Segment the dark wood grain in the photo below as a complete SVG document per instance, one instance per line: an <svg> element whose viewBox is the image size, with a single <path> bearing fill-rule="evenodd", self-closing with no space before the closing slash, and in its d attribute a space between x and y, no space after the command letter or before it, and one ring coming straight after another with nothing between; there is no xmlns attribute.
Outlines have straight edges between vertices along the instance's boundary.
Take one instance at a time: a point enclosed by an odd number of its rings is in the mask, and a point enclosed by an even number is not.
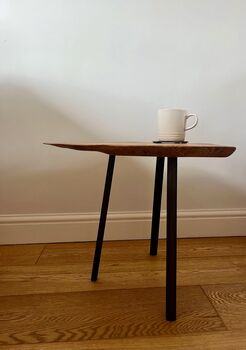
<svg viewBox="0 0 246 350"><path fill-rule="evenodd" d="M246 282L241 284L223 285L217 285L203 286L204 291L205 291L213 305L220 315L229 330L236 330L240 329L246 331ZM245 344L245 350L246 348L246 342Z"/></svg>
<svg viewBox="0 0 246 350"><path fill-rule="evenodd" d="M149 256L149 241L119 241L105 242L102 257L103 261L99 281L95 284L90 282L90 275L95 243L90 242L84 243L70 243L48 244L42 253L37 265L33 265L31 260L29 266L8 266L7 259L5 261L6 266L0 266L0 295L5 296L9 295L57 293L84 291L90 291L126 288L130 289L138 288L165 287L165 242L161 239L159 253L156 257ZM246 245L246 237L223 238L179 239L178 270L178 285L212 284L227 283L235 284L245 282L246 270ZM12 246L14 253L22 252L22 246ZM17 264L23 261L15 260ZM33 250L30 245L30 252Z"/></svg>
<svg viewBox="0 0 246 350"><path fill-rule="evenodd" d="M246 338L246 334L241 331L219 331L219 332L191 334L187 335L168 335L164 336L142 337L111 339L93 340L89 340L81 342L65 342L31 344L11 345L1 346L1 350L245 350Z"/></svg>
<svg viewBox="0 0 246 350"><path fill-rule="evenodd" d="M148 156L179 157L227 157L231 155L236 149L236 148L232 146L228 146L208 144L162 144L130 142L131 143L117 143L83 144L75 144L53 143L44 143L45 145L49 145L58 147L71 149L81 151L95 151L113 155L130 156Z"/></svg>
<svg viewBox="0 0 246 350"><path fill-rule="evenodd" d="M164 288L150 288L114 290L76 293L69 293L5 297L1 297L1 306L0 317L1 321L0 336L0 345L30 343L41 343L72 341L79 341L93 339L110 339L134 337L142 337L176 334L187 334L197 332L205 332L227 330L200 287L196 286L178 287L178 318L176 322L172 323L165 321L164 312L165 308L163 296L165 292Z"/></svg>
<svg viewBox="0 0 246 350"><path fill-rule="evenodd" d="M156 257L149 257L149 241L105 242L103 270L97 283L90 283L88 276L91 266L91 254L94 243L77 243L49 244L42 253L37 266L33 258L23 262L20 257L39 253L36 246L4 246L4 265L8 265L8 256L12 257L9 261L10 266L0 266L0 327L0 350L80 350L109 350L157 349L174 350L245 350L246 338L246 300L245 287L246 266L245 237L227 238L183 239L179 241L179 285L190 285L178 288L178 309L180 313L177 321L173 323L163 322L164 294L163 283L164 279L164 266L165 246L162 240L160 244L160 254ZM207 293L207 298L202 289L194 284L203 284L203 290Z"/></svg>

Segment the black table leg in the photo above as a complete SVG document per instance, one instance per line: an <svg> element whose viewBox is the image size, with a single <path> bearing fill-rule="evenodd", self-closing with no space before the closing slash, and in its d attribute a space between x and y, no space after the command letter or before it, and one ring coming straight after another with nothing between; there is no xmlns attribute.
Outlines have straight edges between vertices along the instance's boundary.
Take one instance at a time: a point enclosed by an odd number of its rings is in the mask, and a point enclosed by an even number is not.
<svg viewBox="0 0 246 350"><path fill-rule="evenodd" d="M177 158L168 158L167 183L167 218L166 235L167 233L166 242L166 319L170 321L176 320L176 267L177 245Z"/></svg>
<svg viewBox="0 0 246 350"><path fill-rule="evenodd" d="M113 175L114 165L115 161L115 157L114 155L110 155L109 157L106 177L104 191L102 204L99 225L97 239L94 257L92 272L91 277L91 281L95 281L97 280L101 254L102 247L106 221L109 201L110 194Z"/></svg>
<svg viewBox="0 0 246 350"><path fill-rule="evenodd" d="M163 176L164 166L164 162L165 158L163 157L157 157L156 162L155 182L154 189L154 197L153 202L152 219L151 236L150 251L150 255L154 256L157 255L158 249L159 228L160 222L161 201L162 195Z"/></svg>

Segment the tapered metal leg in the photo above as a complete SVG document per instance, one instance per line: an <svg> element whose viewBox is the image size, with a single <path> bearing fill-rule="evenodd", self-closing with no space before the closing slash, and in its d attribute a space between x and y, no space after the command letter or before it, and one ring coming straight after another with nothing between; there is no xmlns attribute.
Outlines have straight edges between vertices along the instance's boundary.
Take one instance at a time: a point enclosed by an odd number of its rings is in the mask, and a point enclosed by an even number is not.
<svg viewBox="0 0 246 350"><path fill-rule="evenodd" d="M176 267L177 245L177 158L168 158L167 183L167 221L166 232L167 236L166 241L166 319L170 321L176 320Z"/></svg>
<svg viewBox="0 0 246 350"><path fill-rule="evenodd" d="M165 158L163 157L157 157L156 162L155 182L154 189L154 197L153 201L152 220L151 235L150 250L150 255L154 256L157 255L158 249L159 228L160 222L161 201L162 195L163 176L164 166L164 162Z"/></svg>
<svg viewBox="0 0 246 350"><path fill-rule="evenodd" d="M91 277L91 281L95 281L97 280L100 262L101 253L105 228L106 221L109 201L110 194L113 175L114 165L115 161L115 157L114 155L110 155L109 157L107 171L106 179L105 184L102 204L99 225L97 239L94 257L92 272Z"/></svg>

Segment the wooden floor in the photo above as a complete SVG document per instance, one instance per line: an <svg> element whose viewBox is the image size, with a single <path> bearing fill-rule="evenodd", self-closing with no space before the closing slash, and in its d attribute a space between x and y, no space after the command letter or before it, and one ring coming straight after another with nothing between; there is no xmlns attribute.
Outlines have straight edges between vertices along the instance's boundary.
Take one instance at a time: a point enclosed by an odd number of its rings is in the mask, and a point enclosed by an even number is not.
<svg viewBox="0 0 246 350"><path fill-rule="evenodd" d="M139 349L196 350L207 349L246 350L246 237L227 238L181 239L178 245L178 271L177 322L165 322L165 242L161 241L157 258L149 256L149 241L105 242L99 279L96 283L90 282L90 273L94 247L94 243L78 243L23 245L15 246L0 246L0 350L44 350L111 349L116 350Z"/></svg>

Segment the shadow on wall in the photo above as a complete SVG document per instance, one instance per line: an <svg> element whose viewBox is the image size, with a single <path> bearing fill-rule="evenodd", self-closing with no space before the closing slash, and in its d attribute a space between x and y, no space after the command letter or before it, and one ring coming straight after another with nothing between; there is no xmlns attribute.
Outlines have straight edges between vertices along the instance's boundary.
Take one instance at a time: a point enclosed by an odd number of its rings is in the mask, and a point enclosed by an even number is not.
<svg viewBox="0 0 246 350"><path fill-rule="evenodd" d="M23 86L7 83L0 86L1 124L1 161L3 168L1 179L1 214L59 213L98 212L100 208L107 162L107 156L94 153L84 153L44 146L42 142L72 142L76 143L110 141L110 130L106 135L98 134L96 129L91 130L86 123L86 117L82 113L80 121L55 107L49 102ZM217 166L218 162L231 162L227 160L214 160L210 159L196 160L182 160L179 174L179 209L233 208L238 207L237 203L245 203L246 193L231 182L218 177L210 166L211 171L206 171L201 167L196 167L197 161ZM144 161L137 158L127 157L121 157L116 161L116 165L110 207L114 211L142 211L151 210L154 176L154 159L149 159L148 164ZM105 96L108 104L111 97ZM114 106L118 102L114 98Z"/></svg>
<svg viewBox="0 0 246 350"><path fill-rule="evenodd" d="M83 124L83 115L81 115L81 122L76 122L71 115L67 115L25 87L14 84L5 84L0 87L1 121L1 161L3 168L1 179L1 214L49 213L80 212L98 212L100 207L108 156L107 155L66 150L43 145L43 142L72 142L76 143L99 142L106 138L97 134L96 130L92 131ZM137 159L125 157L117 160L115 172L117 179L112 192L111 203L114 210L137 210L133 207L136 197L139 210L144 210L143 206L152 199L147 197L152 190L152 175Z"/></svg>

